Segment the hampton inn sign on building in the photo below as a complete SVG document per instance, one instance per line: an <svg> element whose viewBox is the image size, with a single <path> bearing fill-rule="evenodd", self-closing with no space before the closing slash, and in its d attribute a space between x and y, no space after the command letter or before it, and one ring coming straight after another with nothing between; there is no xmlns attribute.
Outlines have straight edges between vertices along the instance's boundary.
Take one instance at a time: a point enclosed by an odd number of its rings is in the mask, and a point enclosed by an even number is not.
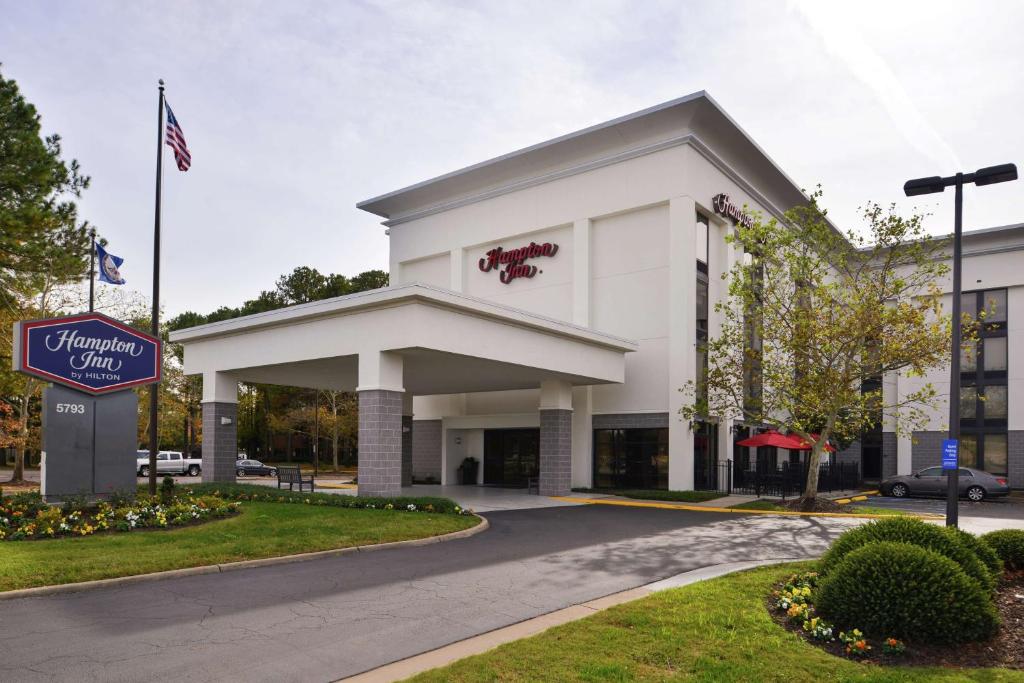
<svg viewBox="0 0 1024 683"><path fill-rule="evenodd" d="M203 477L212 481L234 478L237 382L247 381L358 392L359 421L358 478L360 495L394 495L415 479L455 484L460 463L469 456L481 461L479 484L516 487L538 477L541 495L565 494L574 486L688 489L703 485L714 463L731 459L753 468L757 457L732 444L757 427L719 418L692 425L677 415L685 396L678 389L697 376L704 342L720 325L713 304L726 296L722 275L741 257L724 239L735 223L751 221L750 211L776 217L805 198L800 190L709 96L701 92L361 202L359 208L383 217L390 234L390 287L173 332L172 341L184 343L186 373L203 375ZM1008 338L1020 333L1024 316L1024 225L966 233L964 283L973 283L975 301L998 301L998 322L964 385L971 423L962 432L972 460L1024 487L1024 365L1019 355L1007 357ZM869 478L939 463L943 422L941 406L929 431L899 439L888 422L836 457L858 463ZM885 392L904 392L921 378L885 377ZM942 389L942 373L931 379Z"/></svg>

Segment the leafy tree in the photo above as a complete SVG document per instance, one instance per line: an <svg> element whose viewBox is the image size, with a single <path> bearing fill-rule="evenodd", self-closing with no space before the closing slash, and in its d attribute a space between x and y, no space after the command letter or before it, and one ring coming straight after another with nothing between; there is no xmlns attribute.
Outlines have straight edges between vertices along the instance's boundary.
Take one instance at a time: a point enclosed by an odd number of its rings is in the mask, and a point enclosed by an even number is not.
<svg viewBox="0 0 1024 683"><path fill-rule="evenodd" d="M90 244L87 224L78 222L77 207L74 201L89 184L89 178L81 174L77 160L66 163L61 160L60 135L41 136L40 116L33 105L24 100L15 81L0 76L0 286L0 304L15 306L16 291L25 296L38 287L38 278L56 278L64 282L81 278L86 272Z"/></svg>
<svg viewBox="0 0 1024 683"><path fill-rule="evenodd" d="M252 457L259 453L266 459L273 457L273 435L284 433L287 439L285 458L290 461L293 455L292 436L299 435L309 439L313 433L314 416L309 391L299 388L243 383L240 395L238 429L239 442ZM167 330L176 330L324 299L389 286L388 273L382 270L369 270L350 278L339 274L323 274L313 267L301 266L277 279L274 290L263 290L258 297L244 302L238 307L223 306L206 315L187 311L167 321ZM331 435L332 455L335 468L339 465L338 457L342 448L352 448L355 444L357 410L354 394L342 392L321 391L320 429ZM200 387L187 384L200 382L199 378L182 377L177 389L167 399L161 393L161 405L170 405L179 400L191 401L183 407L185 418L174 408L168 422L173 423L199 413ZM179 366L183 359L182 346L168 344ZM148 414L140 414L140 430L148 423ZM177 376L165 363L165 379ZM164 414L161 410L161 434L164 434Z"/></svg>
<svg viewBox="0 0 1024 683"><path fill-rule="evenodd" d="M838 234L819 207L820 190L812 195L808 204L787 211L784 222L755 220L751 226L737 225L728 242L746 255L728 274L728 298L714 307L721 317L721 331L708 342L706 373L683 388L693 400L679 412L690 421L710 414L764 424L797 434L812 445L806 486L801 499L805 506L813 506L817 491L818 467L828 439L853 440L886 415L894 419L898 431L905 433L924 423L938 393L930 383L886 401L881 389L864 390L864 383L892 372L920 376L947 363L950 347L950 319L941 309L937 280L949 270L940 256L946 243L926 238L919 215L906 219L873 203L862 210L868 234Z"/></svg>
<svg viewBox="0 0 1024 683"><path fill-rule="evenodd" d="M88 186L89 178L81 174L77 161L66 163L61 159L60 136L42 137L40 119L35 107L23 98L15 81L0 75L0 309L5 322L50 315L63 309L58 294L65 285L81 280L87 272L90 243L88 224L79 221L75 201ZM0 334L0 389L16 412L17 434L8 436L18 443L12 482L22 482L27 451L38 442L38 403L42 382L10 372L11 345L9 336Z"/></svg>

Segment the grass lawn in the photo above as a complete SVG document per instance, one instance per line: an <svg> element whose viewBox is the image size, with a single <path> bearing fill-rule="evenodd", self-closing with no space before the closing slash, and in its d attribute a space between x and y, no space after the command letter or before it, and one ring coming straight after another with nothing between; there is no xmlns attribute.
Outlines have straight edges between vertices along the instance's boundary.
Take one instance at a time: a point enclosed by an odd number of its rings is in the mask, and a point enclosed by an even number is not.
<svg viewBox="0 0 1024 683"><path fill-rule="evenodd" d="M654 490L632 490L573 488L574 492L601 493L625 497L633 499L666 501L691 503L708 501L724 497L725 494L712 491L684 491Z"/></svg>
<svg viewBox="0 0 1024 683"><path fill-rule="evenodd" d="M772 621L764 602L772 584L809 563L770 566L666 591L549 630L536 636L510 643L496 649L416 676L413 681L664 681L670 680L778 682L863 681L920 682L928 681L1024 681L1024 672L1000 669L958 670L931 668L881 668L838 658L807 644Z"/></svg>
<svg viewBox="0 0 1024 683"><path fill-rule="evenodd" d="M195 526L169 530L147 530L65 539L0 542L0 591L131 575L157 571L434 536L473 527L480 521L476 517L378 510L352 509L298 504L243 502L240 515Z"/></svg>
<svg viewBox="0 0 1024 683"><path fill-rule="evenodd" d="M846 505L842 512L850 514L879 515L899 516L908 514L907 512L895 509L865 506L856 506ZM776 511L786 511L788 509L773 501L765 500L756 500L731 506L729 509Z"/></svg>

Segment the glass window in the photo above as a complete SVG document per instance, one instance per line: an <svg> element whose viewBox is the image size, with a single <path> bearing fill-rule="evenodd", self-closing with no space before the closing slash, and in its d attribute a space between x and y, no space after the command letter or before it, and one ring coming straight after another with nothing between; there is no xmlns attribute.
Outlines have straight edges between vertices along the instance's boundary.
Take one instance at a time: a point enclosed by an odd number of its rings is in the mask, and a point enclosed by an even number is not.
<svg viewBox="0 0 1024 683"><path fill-rule="evenodd" d="M169 460L168 459L168 454L166 453L158 453L157 455L157 459L163 461Z"/></svg>
<svg viewBox="0 0 1024 683"><path fill-rule="evenodd" d="M650 429L594 429L594 487L602 488L668 489L668 428Z"/></svg>
<svg viewBox="0 0 1024 683"><path fill-rule="evenodd" d="M1007 395L1007 386L1003 385L991 385L984 387L983 413L986 421L993 420L1006 420L1008 416Z"/></svg>
<svg viewBox="0 0 1024 683"><path fill-rule="evenodd" d="M988 337L983 340L984 346L984 369L986 372L997 371L1005 371L1008 369L1007 360L1007 337Z"/></svg>
<svg viewBox="0 0 1024 683"><path fill-rule="evenodd" d="M944 476L943 472L941 467L932 467L921 471L919 475L923 477L933 477Z"/></svg>
<svg viewBox="0 0 1024 683"><path fill-rule="evenodd" d="M977 342L970 341L963 344L961 348L960 355L961 373L969 372L973 374L977 369Z"/></svg>
<svg viewBox="0 0 1024 683"><path fill-rule="evenodd" d="M971 470L970 470L962 468L958 469L958 476L961 477L973 477Z"/></svg>
<svg viewBox="0 0 1024 683"><path fill-rule="evenodd" d="M997 290L988 290L983 293L983 309L986 313L985 322L1006 322L1007 318L1007 292L1004 288Z"/></svg>
<svg viewBox="0 0 1024 683"><path fill-rule="evenodd" d="M709 232L708 219L698 214L697 222L695 228L695 251L697 260L704 264L708 264L708 248Z"/></svg>
<svg viewBox="0 0 1024 683"><path fill-rule="evenodd" d="M1005 476L1008 471L1007 465L1008 459L1007 438L1007 434L986 434L984 445L984 462L983 469L991 474Z"/></svg>
<svg viewBox="0 0 1024 683"><path fill-rule="evenodd" d="M977 295L973 291L972 293L961 294L961 314L964 316L968 316L973 320L977 315Z"/></svg>
<svg viewBox="0 0 1024 683"><path fill-rule="evenodd" d="M959 465L969 467L976 467L978 464L977 454L978 446L978 440L976 435L961 435L959 449Z"/></svg>
<svg viewBox="0 0 1024 683"><path fill-rule="evenodd" d="M696 330L698 342L706 341L708 338L709 297L707 281L699 277L697 282L696 291Z"/></svg>
<svg viewBox="0 0 1024 683"><path fill-rule="evenodd" d="M975 421L977 414L977 387L961 387L960 392L960 416L961 420L966 420Z"/></svg>

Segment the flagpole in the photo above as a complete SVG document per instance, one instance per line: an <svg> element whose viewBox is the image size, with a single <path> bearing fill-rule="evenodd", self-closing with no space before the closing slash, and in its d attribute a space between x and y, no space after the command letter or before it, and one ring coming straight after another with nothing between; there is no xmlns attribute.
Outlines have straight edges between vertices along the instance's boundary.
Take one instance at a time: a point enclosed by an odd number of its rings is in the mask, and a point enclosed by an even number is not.
<svg viewBox="0 0 1024 683"><path fill-rule="evenodd" d="M90 233L91 242L90 247L90 269L89 298L89 311L91 314L94 310L94 290L95 274L96 236L95 228L91 228Z"/></svg>
<svg viewBox="0 0 1024 683"><path fill-rule="evenodd" d="M156 194L155 205L153 283L151 330L154 337L159 337L159 318L160 246L160 230L162 183L162 153L164 129L163 119L164 113L164 81L159 79L158 120L158 137L156 173ZM155 383L150 386L149 462L149 495L156 495L157 489L158 418L158 399L159 383Z"/></svg>

